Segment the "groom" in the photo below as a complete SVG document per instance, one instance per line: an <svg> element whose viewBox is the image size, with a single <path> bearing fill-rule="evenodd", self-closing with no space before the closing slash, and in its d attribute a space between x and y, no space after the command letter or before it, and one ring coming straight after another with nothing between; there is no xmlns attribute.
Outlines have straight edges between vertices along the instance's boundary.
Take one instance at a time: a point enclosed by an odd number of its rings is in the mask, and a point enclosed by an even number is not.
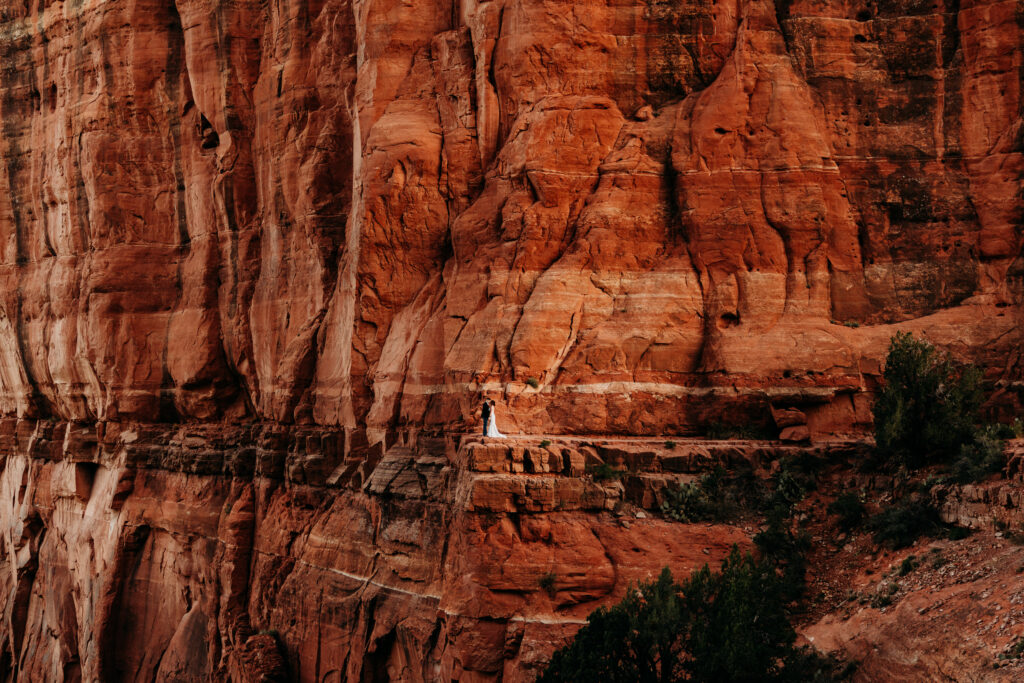
<svg viewBox="0 0 1024 683"><path fill-rule="evenodd" d="M486 436L488 428L490 413L491 415L491 407L489 403L485 400L482 407L483 429L482 433Z"/></svg>

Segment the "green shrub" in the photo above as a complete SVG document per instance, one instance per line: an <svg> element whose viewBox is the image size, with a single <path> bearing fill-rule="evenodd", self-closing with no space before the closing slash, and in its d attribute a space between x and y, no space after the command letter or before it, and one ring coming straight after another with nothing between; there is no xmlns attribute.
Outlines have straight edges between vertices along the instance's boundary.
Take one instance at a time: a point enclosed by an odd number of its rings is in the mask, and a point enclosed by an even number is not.
<svg viewBox="0 0 1024 683"><path fill-rule="evenodd" d="M779 588L779 576L771 561L755 560L750 554L742 555L735 548L723 565L720 572L713 572L706 566L692 575L682 588L688 610L694 622L688 630L686 651L691 658L685 665L691 681L794 680L795 671L786 671L801 653L794 645L795 633L788 619L785 607L785 591Z"/></svg>
<svg viewBox="0 0 1024 683"><path fill-rule="evenodd" d="M547 439L543 439L539 444L539 448L546 448L551 445L551 441Z"/></svg>
<svg viewBox="0 0 1024 683"><path fill-rule="evenodd" d="M866 515L866 509L860 492L848 491L842 494L827 507L828 512L839 517L838 524L842 530L848 532L859 526L863 521Z"/></svg>
<svg viewBox="0 0 1024 683"><path fill-rule="evenodd" d="M661 505L661 510L664 515L678 522L685 523L691 523L710 520L713 507L710 499L699 482L681 482L678 487L667 487L665 494L665 499Z"/></svg>
<svg viewBox="0 0 1024 683"><path fill-rule="evenodd" d="M526 380L526 384L535 389L539 387L539 379L531 377Z"/></svg>
<svg viewBox="0 0 1024 683"><path fill-rule="evenodd" d="M763 557L777 567L779 575L778 589L786 602L796 600L802 596L805 588L806 566L806 553L811 545L810 535L804 531L794 532L789 519L778 509L769 514L766 527L753 537L754 543Z"/></svg>
<svg viewBox="0 0 1024 683"><path fill-rule="evenodd" d="M730 478L724 469L720 466L705 474L699 480L681 483L676 487L668 487L665 492L665 499L661 506L662 513L673 520L685 523L691 523L703 521L727 521L735 516L744 498L740 483L741 477Z"/></svg>
<svg viewBox="0 0 1024 683"><path fill-rule="evenodd" d="M974 441L978 413L982 400L980 370L958 363L947 353L941 353L927 341L915 339L910 333L898 333L891 339L884 371L884 385L873 407L876 442L880 452L899 463L915 467L956 455L964 445Z"/></svg>
<svg viewBox="0 0 1024 683"><path fill-rule="evenodd" d="M675 448L676 444L674 441L669 440L664 443L665 448L671 450Z"/></svg>
<svg viewBox="0 0 1024 683"><path fill-rule="evenodd" d="M1024 437L1024 421L1018 417L1011 423L997 423L989 425L990 435L995 438L1002 440L1019 438Z"/></svg>
<svg viewBox="0 0 1024 683"><path fill-rule="evenodd" d="M971 530L965 527L957 526L951 526L947 532L947 538L950 540L956 541L963 540L972 534Z"/></svg>
<svg viewBox="0 0 1024 683"><path fill-rule="evenodd" d="M915 555L910 555L903 560L897 570L897 575L901 577L905 576L913 571L918 567L920 563L918 559Z"/></svg>
<svg viewBox="0 0 1024 683"><path fill-rule="evenodd" d="M661 506L662 513L677 521L688 523L704 521L727 521L736 517L741 509L758 510L770 515L788 516L792 510L817 484L814 474L823 462L820 458L787 457L782 460L780 469L769 486L749 469L731 475L721 466L705 474L697 481L684 483L666 489L664 501Z"/></svg>
<svg viewBox="0 0 1024 683"><path fill-rule="evenodd" d="M778 509L789 514L795 506L805 498L808 493L817 487L817 472L824 463L823 459L805 454L801 456L787 456L781 460L779 471L774 478L772 491L766 502L768 511Z"/></svg>
<svg viewBox="0 0 1024 683"><path fill-rule="evenodd" d="M540 577L539 582L538 580L539 587L551 596L554 596L556 592L555 587L557 576L552 572L548 572Z"/></svg>
<svg viewBox="0 0 1024 683"><path fill-rule="evenodd" d="M961 445L957 459L950 465L950 479L957 483L965 483L976 482L1002 470L1005 465L1004 446L1002 439L999 435L1002 431L996 426L990 425L978 431L973 442Z"/></svg>
<svg viewBox="0 0 1024 683"><path fill-rule="evenodd" d="M870 602L872 608L879 609L891 605L893 601L892 595L883 591L880 591L873 596Z"/></svg>
<svg viewBox="0 0 1024 683"><path fill-rule="evenodd" d="M595 481L605 481L622 477L627 473L617 469L606 463L601 463L587 468L587 471Z"/></svg>
<svg viewBox="0 0 1024 683"><path fill-rule="evenodd" d="M621 602L609 608L600 608L592 613L572 643L556 652L538 681L542 683L625 683L669 681L830 681L836 664L810 649L795 647L795 634L777 586L779 579L773 565L734 549L717 573L704 566L679 586L666 568L657 579L630 590Z"/></svg>
<svg viewBox="0 0 1024 683"><path fill-rule="evenodd" d="M884 544L893 549L900 549L911 545L924 535L933 533L941 528L936 510L926 503L915 503L907 501L900 504L884 509L869 520L868 527L873 533L874 542Z"/></svg>
<svg viewBox="0 0 1024 683"><path fill-rule="evenodd" d="M1005 652L1002 658L1009 659L1018 659L1024 656L1024 638L1019 638L1011 644Z"/></svg>
<svg viewBox="0 0 1024 683"><path fill-rule="evenodd" d="M796 473L782 469L776 478L774 491L771 502L773 506L778 506L790 510L803 500L808 491L807 482L805 478Z"/></svg>
<svg viewBox="0 0 1024 683"><path fill-rule="evenodd" d="M630 588L622 601L611 607L600 607L589 615L587 625L580 629L572 643L555 652L538 681L547 683L597 681L604 683L622 683L645 680L677 680L682 668L682 632L685 621L683 599L669 571L665 568L656 581L642 583L636 588Z"/></svg>

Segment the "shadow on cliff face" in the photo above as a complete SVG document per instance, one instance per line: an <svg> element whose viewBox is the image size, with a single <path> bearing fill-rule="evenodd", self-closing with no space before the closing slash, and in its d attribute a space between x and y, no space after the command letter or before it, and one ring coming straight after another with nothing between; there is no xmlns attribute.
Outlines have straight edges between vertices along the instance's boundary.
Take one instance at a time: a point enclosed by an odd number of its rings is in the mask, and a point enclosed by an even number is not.
<svg viewBox="0 0 1024 683"><path fill-rule="evenodd" d="M111 570L104 582L103 595L97 609L98 616L97 621L99 673L104 680L122 680L138 677L138 659L163 653L148 652L144 642L132 642L149 634L134 619L146 613L144 600L149 592L149 586L138 587L136 595L132 595L132 581L140 567L146 544L150 540L151 528L145 524L127 527L117 540ZM171 623L169 618L165 623Z"/></svg>

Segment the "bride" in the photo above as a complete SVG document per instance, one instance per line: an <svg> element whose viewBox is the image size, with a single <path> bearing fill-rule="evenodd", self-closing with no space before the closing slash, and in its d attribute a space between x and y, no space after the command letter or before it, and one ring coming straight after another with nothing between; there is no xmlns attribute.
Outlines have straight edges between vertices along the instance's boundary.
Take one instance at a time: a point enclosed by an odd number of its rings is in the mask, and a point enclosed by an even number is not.
<svg viewBox="0 0 1024 683"><path fill-rule="evenodd" d="M486 436L492 438L507 438L504 434L499 431L496 425L496 408L493 400L490 404L491 408L488 421Z"/></svg>

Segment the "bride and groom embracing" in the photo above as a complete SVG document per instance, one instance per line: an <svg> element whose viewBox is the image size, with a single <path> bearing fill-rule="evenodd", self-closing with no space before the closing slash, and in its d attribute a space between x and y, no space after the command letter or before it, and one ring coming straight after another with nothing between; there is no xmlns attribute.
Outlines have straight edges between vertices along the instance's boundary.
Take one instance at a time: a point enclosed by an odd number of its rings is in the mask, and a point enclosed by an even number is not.
<svg viewBox="0 0 1024 683"><path fill-rule="evenodd" d="M484 436L494 438L506 438L506 436L499 431L496 425L495 413L496 411L494 400L489 401L485 399L482 406L483 428L483 432Z"/></svg>

